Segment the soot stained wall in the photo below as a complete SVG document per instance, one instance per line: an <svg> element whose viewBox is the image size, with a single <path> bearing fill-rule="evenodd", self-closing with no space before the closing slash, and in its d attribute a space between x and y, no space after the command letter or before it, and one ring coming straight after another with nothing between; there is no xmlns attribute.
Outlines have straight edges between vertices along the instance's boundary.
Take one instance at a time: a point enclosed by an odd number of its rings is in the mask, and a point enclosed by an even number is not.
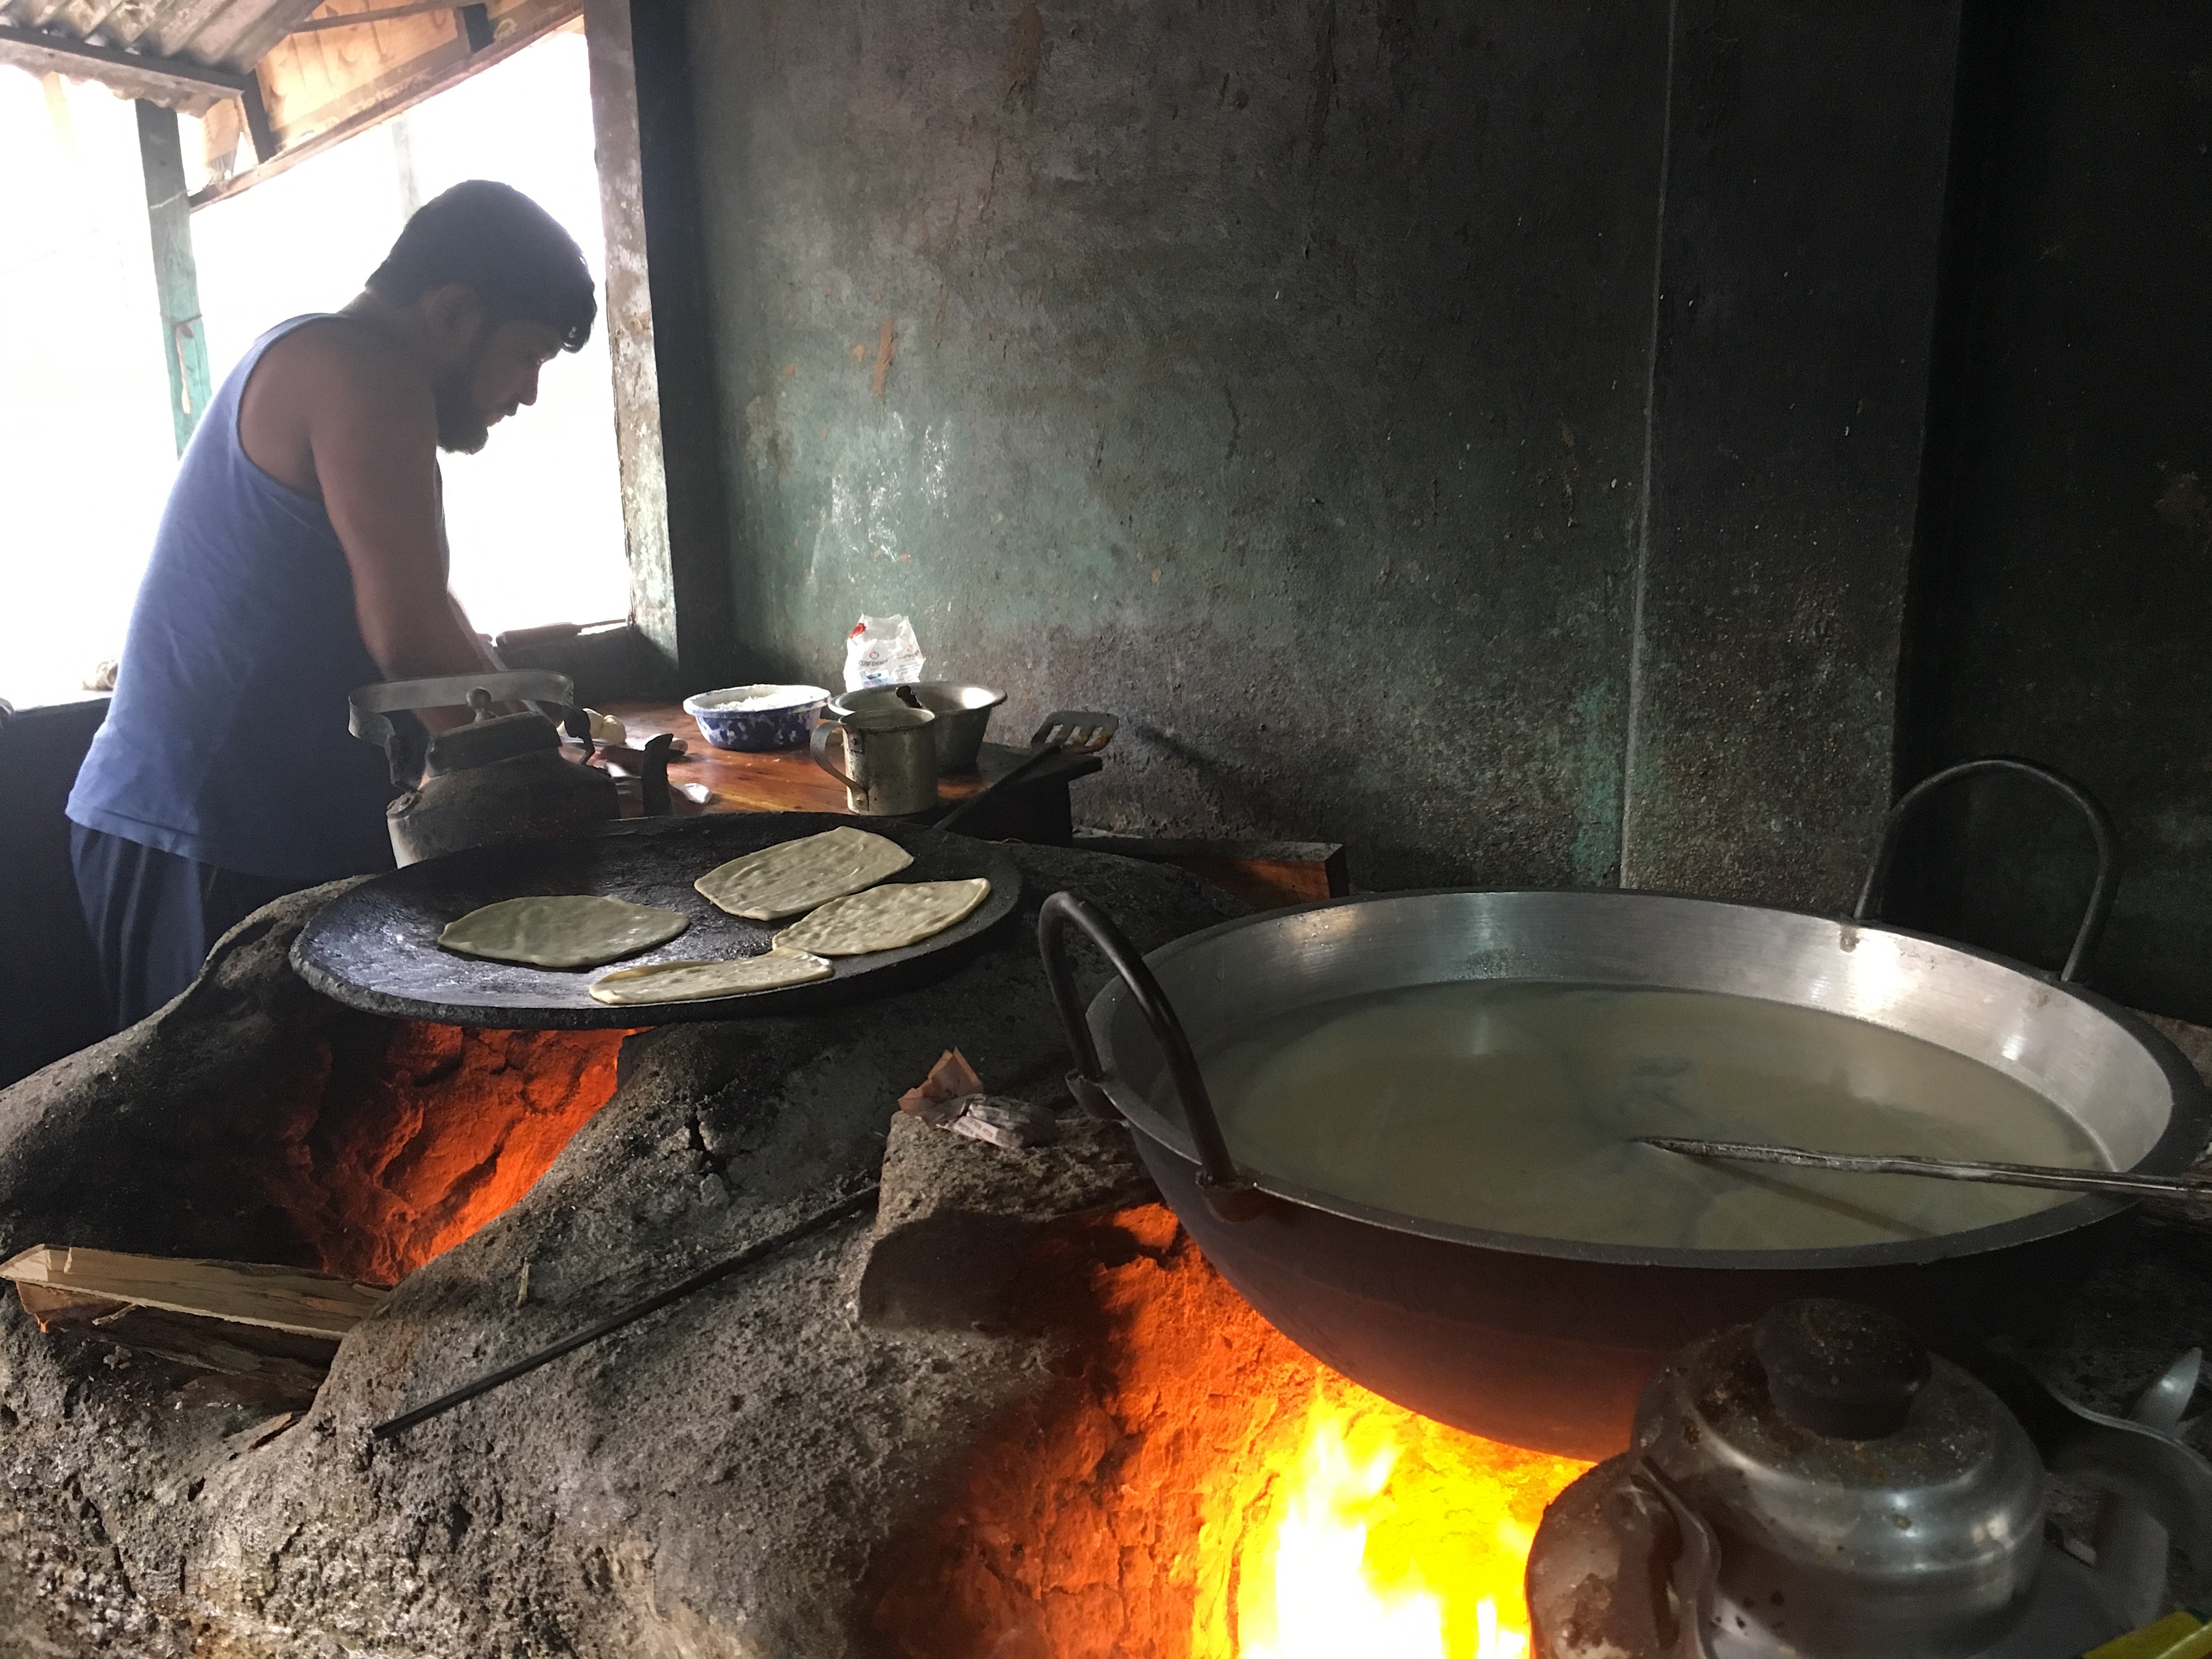
<svg viewBox="0 0 2212 1659"><path fill-rule="evenodd" d="M1054 706L1109 708L1124 718L1106 775L1085 787L1084 817L1122 827L1343 839L1361 882L1605 883L1616 878L1668 49L1665 3L1428 5L1127 3L1084 8L764 2L692 9L691 42L700 193L732 495L736 629L750 672L822 680L838 672L842 637L860 612L912 614L936 674L1003 684L1013 694L996 735L1018 740Z"/></svg>
<svg viewBox="0 0 2212 1659"><path fill-rule="evenodd" d="M1678 7L1653 373L1650 515L1642 562L1625 836L1625 883L1839 911L1854 894L1892 791L1897 677L1923 442L1957 59L1958 9L1924 1L1681 0Z"/></svg>
<svg viewBox="0 0 2212 1659"><path fill-rule="evenodd" d="M2212 611L2212 10L2187 0L2094 6L1988 4L1967 73L1982 138L1960 316L1960 377L1934 520L1923 534L1926 599L1920 605L1911 769L1996 750L2054 763L2093 787L2118 818L2126 872L2113 925L2089 981L2134 1003L2202 1022L2212 1013L2212 661L2203 625ZM2089 882L2088 836L2031 789L1988 787L1946 826L1968 852L1952 857L1926 921L2049 963L2061 958Z"/></svg>

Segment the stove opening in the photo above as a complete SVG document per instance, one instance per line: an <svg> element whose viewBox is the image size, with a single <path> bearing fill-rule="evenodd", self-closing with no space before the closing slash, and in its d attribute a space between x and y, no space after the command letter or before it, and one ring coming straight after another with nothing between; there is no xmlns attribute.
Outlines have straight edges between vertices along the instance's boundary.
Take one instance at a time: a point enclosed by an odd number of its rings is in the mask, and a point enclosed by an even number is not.
<svg viewBox="0 0 2212 1659"><path fill-rule="evenodd" d="M487 1030L419 1023L364 1021L341 1026L332 1037L323 1087L290 1126L272 1192L322 1271L388 1285L470 1236L519 1200L615 1091L617 1055L626 1032Z"/></svg>
<svg viewBox="0 0 2212 1659"><path fill-rule="evenodd" d="M1164 1207L1149 1206L1056 1231L1030 1253L1019 1281L1019 1322L1064 1338L1062 1374L983 1431L934 1516L879 1559L872 1624L908 1659L1517 1659L1528 1647L1521 1577L1543 1507L1588 1465L1484 1441L1399 1408L1329 1371L1273 1330L1207 1265Z"/></svg>

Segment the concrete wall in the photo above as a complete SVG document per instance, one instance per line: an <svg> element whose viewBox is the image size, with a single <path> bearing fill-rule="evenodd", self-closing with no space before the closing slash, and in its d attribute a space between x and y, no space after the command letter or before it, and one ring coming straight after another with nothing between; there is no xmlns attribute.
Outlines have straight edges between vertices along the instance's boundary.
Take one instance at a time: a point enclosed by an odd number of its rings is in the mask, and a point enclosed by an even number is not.
<svg viewBox="0 0 2212 1659"><path fill-rule="evenodd" d="M2091 7L1994 3L1968 65L1982 133L1956 338L1958 389L1947 420L1919 617L1912 759L1922 769L1991 750L2036 756L2071 772L2106 800L2119 824L2126 873L2112 929L2091 981L2134 1002L2201 1022L2212 1012L2212 657L2203 636L2212 610L2212 11L2191 0L2144 0ZM2088 836L2030 791L1991 788L1950 825L1971 852L1948 861L1926 920L2048 963L2060 959L2089 882Z"/></svg>
<svg viewBox="0 0 2212 1659"><path fill-rule="evenodd" d="M1734 6L1723 0L1447 4L1132 0L1099 6L758 1L691 8L689 93L716 382L739 659L749 676L835 680L843 635L860 612L909 612L938 673L1005 684L1013 695L998 736L1018 738L1054 706L1109 708L1125 719L1103 779L1083 787L1080 817L1120 829L1344 840L1358 883L1610 884L1627 863L1632 878L1808 904L1840 904L1889 793L1895 655L1922 432L1957 8L1936 0Z"/></svg>
<svg viewBox="0 0 2212 1659"><path fill-rule="evenodd" d="M938 672L1008 686L1001 737L1020 737L1053 706L1104 708L1124 716L1107 778L1082 805L1115 826L1344 839L1364 881L1607 882L1615 874L1665 58L1664 6L1517 3L1459 20L1413 9L1139 4L1078 9L879 3L828 11L795 0L696 13L700 153L725 399L743 432L734 535L738 630L759 672L830 676L860 612L909 612Z"/></svg>

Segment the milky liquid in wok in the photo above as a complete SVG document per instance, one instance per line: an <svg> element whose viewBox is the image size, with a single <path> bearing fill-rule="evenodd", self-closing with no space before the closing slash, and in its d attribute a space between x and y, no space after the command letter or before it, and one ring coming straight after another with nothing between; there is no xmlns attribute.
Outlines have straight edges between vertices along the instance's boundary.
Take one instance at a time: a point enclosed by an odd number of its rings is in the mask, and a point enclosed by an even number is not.
<svg viewBox="0 0 2212 1659"><path fill-rule="evenodd" d="M1995 1071L1923 1041L1840 1016L1719 994L1480 981L1415 988L1298 1012L1247 1030L1200 1057L1229 1143L1240 1164L1321 1191L1419 1217L1534 1236L1602 1243L1715 1249L1807 1248L1913 1238L1998 1223L2069 1200L2071 1194L1915 1178L1708 1164L1627 1142L1647 1133L1777 1142L1820 1149L2101 1167L2081 1128L2039 1095Z"/></svg>

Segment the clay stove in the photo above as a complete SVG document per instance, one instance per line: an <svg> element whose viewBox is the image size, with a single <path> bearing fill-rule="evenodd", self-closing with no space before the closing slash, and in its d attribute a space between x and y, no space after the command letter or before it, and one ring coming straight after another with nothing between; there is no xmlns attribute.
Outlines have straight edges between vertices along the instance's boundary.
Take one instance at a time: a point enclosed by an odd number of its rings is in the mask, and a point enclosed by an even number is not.
<svg viewBox="0 0 2212 1659"><path fill-rule="evenodd" d="M512 1654L1261 1659L1353 1651L1498 1659L1522 1651L1522 1563L1547 1503L1583 1466L1475 1441L1364 1395L1287 1345L1220 1283L1151 1197L1116 1129L1070 1115L1058 1146L1008 1153L893 1116L891 1103L956 1042L1000 1091L1056 1101L1065 1062L1024 924L944 984L856 1010L635 1035L481 1034L383 1024L335 1009L292 978L283 952L321 895L266 910L232 936L198 987L167 1014L0 1096L0 1250L40 1243L294 1263L398 1284L298 1414L222 1376L37 1328L11 1302L0 1316L0 1651L283 1656ZM2196 1237L2171 1233L2090 1291L2089 1310L2047 1353L2094 1402L2119 1404L2212 1310ZM719 1258L879 1173L880 1212L385 1444L369 1425ZM1144 949L1224 917L1231 902L1176 872L1094 854L1020 849L1028 899L1066 886L1110 907Z"/></svg>

